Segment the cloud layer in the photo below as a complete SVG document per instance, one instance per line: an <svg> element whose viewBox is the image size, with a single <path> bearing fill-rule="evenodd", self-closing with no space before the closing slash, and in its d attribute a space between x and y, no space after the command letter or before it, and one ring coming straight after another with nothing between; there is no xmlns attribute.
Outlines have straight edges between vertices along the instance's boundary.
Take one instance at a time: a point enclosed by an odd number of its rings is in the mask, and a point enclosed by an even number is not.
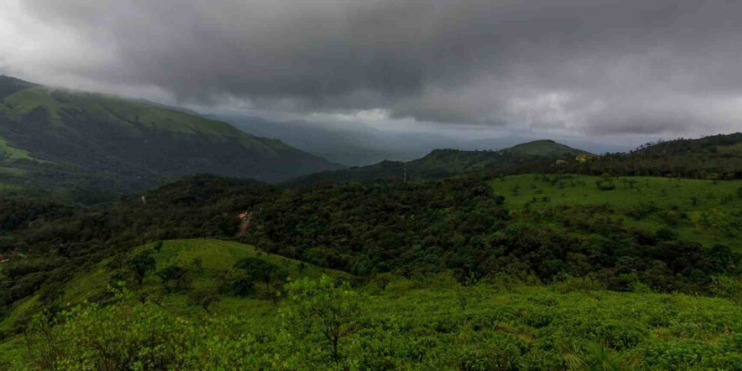
<svg viewBox="0 0 742 371"><path fill-rule="evenodd" d="M0 67L8 73L79 86L98 86L135 93L139 90L173 95L181 101L216 105L242 98L255 108L312 113L343 113L382 109L389 117L450 124L508 125L572 131L587 134L705 134L739 129L742 116L742 29L740 1L654 0L470 0L466 1L416 0L209 0L71 0L55 2L40 0L8 0L0 9Z"/></svg>

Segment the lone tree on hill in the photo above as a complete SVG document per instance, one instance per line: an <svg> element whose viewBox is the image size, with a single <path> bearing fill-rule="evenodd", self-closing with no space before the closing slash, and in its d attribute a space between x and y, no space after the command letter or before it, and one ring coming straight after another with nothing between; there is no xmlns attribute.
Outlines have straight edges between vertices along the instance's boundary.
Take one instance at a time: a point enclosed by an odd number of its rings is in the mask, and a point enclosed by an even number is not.
<svg viewBox="0 0 742 371"><path fill-rule="evenodd" d="M304 328L310 333L319 333L330 343L332 357L335 362L340 360L339 343L341 339L351 335L360 329L361 311L361 301L358 293L350 289L348 284L337 285L334 279L324 274L319 281L313 281L306 278L287 285L288 297L293 304L283 310L284 324L290 329Z"/></svg>
<svg viewBox="0 0 742 371"><path fill-rule="evenodd" d="M138 284L141 285L144 278L147 272L156 268L156 260L152 257L153 251L151 250L145 250L135 255L128 261L128 265L129 269L133 272Z"/></svg>
<svg viewBox="0 0 742 371"><path fill-rule="evenodd" d="M253 281L259 281L264 283L267 289L269 288L271 281L282 281L286 279L288 275L287 271L283 268L276 265L257 258L244 258L235 263L234 268L245 270L249 274Z"/></svg>

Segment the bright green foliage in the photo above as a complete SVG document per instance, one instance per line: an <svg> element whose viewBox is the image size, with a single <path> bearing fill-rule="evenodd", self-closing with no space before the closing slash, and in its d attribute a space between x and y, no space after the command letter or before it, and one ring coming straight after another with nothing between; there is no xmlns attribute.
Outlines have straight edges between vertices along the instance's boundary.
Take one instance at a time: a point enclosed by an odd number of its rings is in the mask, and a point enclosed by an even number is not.
<svg viewBox="0 0 742 371"><path fill-rule="evenodd" d="M623 227L632 227L654 232L666 226L678 235L679 239L701 243L710 248L716 244L727 245L736 250L742 250L741 237L742 214L738 213L742 205L742 198L738 197L739 182L733 181L720 181L650 177L614 177L608 181L605 177L574 175L541 175L530 174L509 176L493 180L489 182L494 191L505 196L505 205L515 212L523 210L531 214L526 217L542 216L541 221L553 226L557 220L566 220L565 228L575 233L575 225L587 220L595 226L610 222L618 223ZM596 184L614 184L614 189L604 192Z"/></svg>
<svg viewBox="0 0 742 371"><path fill-rule="evenodd" d="M618 354L603 343L591 343L586 348L586 352L582 357L569 350L562 355L570 371L627 371L634 370L641 365L641 359L638 355Z"/></svg>
<svg viewBox="0 0 742 371"><path fill-rule="evenodd" d="M46 370L152 370L176 367L181 363L181 351L186 348L195 328L182 319L176 318L154 304L148 303L133 305L129 302L103 307L94 304L77 307L66 313L60 319L50 320L43 314L36 316L31 326L30 336L26 339L30 351L31 367Z"/></svg>
<svg viewBox="0 0 742 371"><path fill-rule="evenodd" d="M486 282L475 285L479 296L469 302L465 313L458 309L458 283L444 277L434 283L415 282L400 278L392 280L384 292L366 295L363 287L357 292L326 277L316 281L300 280L288 286L289 297L279 308L263 315L241 311L232 315L214 313L208 318L178 316L161 306L136 300L130 295L120 295L109 305L84 305L51 320L44 316L37 317L27 340L30 354L22 343L15 348L0 347L4 360L20 369L51 369L50 364L64 365L63 369L152 369L206 370L227 369L364 370L368 369L465 370L733 370L742 368L741 307L727 300L674 294L624 293L533 287L517 283L501 290ZM332 355L332 329L340 329L337 361Z"/></svg>
<svg viewBox="0 0 742 371"><path fill-rule="evenodd" d="M361 301L357 293L351 290L347 283L338 285L330 276L323 275L318 282L305 279L287 284L288 297L293 305L286 307L282 314L284 318L284 327L294 332L312 338L313 333L318 333L330 344L332 357L337 362L340 358L340 352L339 348L340 340L351 335L359 330L361 317Z"/></svg>

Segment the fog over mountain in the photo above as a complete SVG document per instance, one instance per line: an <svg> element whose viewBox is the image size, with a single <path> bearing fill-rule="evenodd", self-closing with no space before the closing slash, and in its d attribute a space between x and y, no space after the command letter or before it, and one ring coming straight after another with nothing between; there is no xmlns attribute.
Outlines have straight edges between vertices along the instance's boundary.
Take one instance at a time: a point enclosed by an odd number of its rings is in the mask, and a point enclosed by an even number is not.
<svg viewBox="0 0 742 371"><path fill-rule="evenodd" d="M284 0L146 1L128 0L70 1L6 0L0 7L0 72L49 85L82 88L225 112L291 114L297 117L327 117L341 121L367 123L386 130L442 131L466 128L532 137L568 136L606 143L625 141L636 143L662 137L697 136L738 130L742 112L742 75L738 71L742 53L742 2L681 0L629 1L601 0L428 1L354 0L300 2Z"/></svg>

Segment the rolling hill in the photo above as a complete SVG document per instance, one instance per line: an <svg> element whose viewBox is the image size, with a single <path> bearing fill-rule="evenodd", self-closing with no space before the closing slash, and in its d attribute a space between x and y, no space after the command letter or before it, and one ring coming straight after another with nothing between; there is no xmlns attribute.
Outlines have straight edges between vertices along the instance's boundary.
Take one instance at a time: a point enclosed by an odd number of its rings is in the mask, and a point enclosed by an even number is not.
<svg viewBox="0 0 742 371"><path fill-rule="evenodd" d="M203 118L185 111L139 100L132 100L97 94L49 88L2 75L0 79L0 169L4 175L3 182L19 184L33 188L76 191L72 198L93 201L99 198L142 190L179 176L205 172L272 182L318 171L337 169L341 166L294 148L278 140L258 137L243 132L223 122Z"/></svg>
<svg viewBox="0 0 742 371"><path fill-rule="evenodd" d="M557 143L551 140L538 140L495 151L467 151L451 149L438 149L419 159L407 162L389 161L384 161L374 165L359 167L308 175L295 180L296 183L307 183L326 180L341 181L371 181L385 179L438 179L456 175L486 170L490 168L504 168L527 164L548 162L549 164L558 159L573 159L577 155L588 154L588 152Z"/></svg>
<svg viewBox="0 0 742 371"><path fill-rule="evenodd" d="M153 254L157 265L151 274L146 276L139 290L143 292L156 293L164 306L173 311L183 314L200 314L199 308L187 305L185 295L177 292L158 292L162 287L161 281L154 272L159 271L169 266L176 266L188 270L193 288L216 286L219 278L232 268L242 258L255 258L284 269L291 280L304 277L317 278L324 274L340 278L352 278L349 274L315 266L280 256L257 251L254 246L213 239L182 239L164 241L160 250ZM153 249L154 242L133 250L124 259L120 256L112 257L92 266L88 271L77 275L64 285L59 287L62 301L70 305L76 305L88 301L100 300L110 293L110 284L116 281L121 272L117 264L139 252ZM0 333L11 331L21 321L27 319L42 306L42 295L35 295L24 300L15 307L11 315L0 321ZM228 298L213 307L211 312L239 313L246 310L259 311L271 307L254 297L249 298ZM266 294L263 286L257 284L254 290L258 296ZM193 262L198 262L196 268Z"/></svg>

